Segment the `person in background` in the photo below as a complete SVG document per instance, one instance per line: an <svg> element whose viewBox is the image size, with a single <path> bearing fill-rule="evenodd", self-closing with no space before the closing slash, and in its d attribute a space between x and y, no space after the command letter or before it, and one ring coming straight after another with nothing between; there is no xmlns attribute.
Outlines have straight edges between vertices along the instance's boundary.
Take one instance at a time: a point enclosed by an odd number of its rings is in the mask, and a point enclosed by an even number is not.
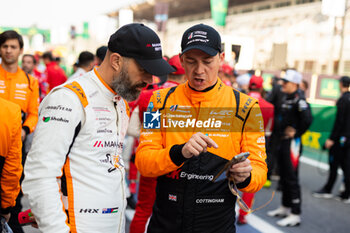
<svg viewBox="0 0 350 233"><path fill-rule="evenodd" d="M266 180L267 167L265 161L265 144L257 140L264 137L263 121L259 105L256 100L225 85L218 77L219 67L224 58L221 48L221 37L215 29L207 25L198 24L191 27L184 32L182 37L180 61L185 71L186 82L175 87L157 90L153 93L148 106L148 112L140 138L140 144L136 153L136 165L142 175L148 177L157 177L156 197L151 218L147 229L148 233L159 232L173 233L182 232L235 232L235 205L239 189L244 192L256 192L261 189ZM222 179L212 182L214 178L230 159L242 152L250 151L249 158L228 168L226 176ZM203 126L204 122L209 122L216 115L220 115L222 120L216 122L213 128ZM164 122L179 122L179 126L164 124ZM224 124L225 119L230 121L229 125ZM231 125L235 128L222 129ZM193 125L187 124L193 121ZM237 112L231 110L236 108Z"/></svg>
<svg viewBox="0 0 350 233"><path fill-rule="evenodd" d="M96 51L95 61L95 65L100 66L102 62L103 61L107 51L107 46L103 46L99 47Z"/></svg>
<svg viewBox="0 0 350 233"><path fill-rule="evenodd" d="M54 61L55 61L57 65L60 65L61 61L61 57L57 56L54 57Z"/></svg>
<svg viewBox="0 0 350 233"><path fill-rule="evenodd" d="M305 94L308 89L309 85L307 81L303 79L301 83L300 84L300 91L301 89L304 93Z"/></svg>
<svg viewBox="0 0 350 233"><path fill-rule="evenodd" d="M266 100L274 105L274 125L272 133L268 147L269 149L268 165L267 182L264 187L271 187L271 180L275 175L279 180L279 170L278 163L279 151L279 147L281 139L280 133L281 129L279 118L281 114L282 106L284 98L286 94L282 92L282 88L283 82L281 78L277 76L274 76L271 81L272 89L266 93ZM278 185L278 190L280 189L280 185Z"/></svg>
<svg viewBox="0 0 350 233"><path fill-rule="evenodd" d="M249 82L251 77L252 76L248 73L240 75L239 75L236 80L236 81L238 85L238 90L242 92L243 93L248 93L249 91Z"/></svg>
<svg viewBox="0 0 350 233"><path fill-rule="evenodd" d="M78 77L79 77L92 70L94 66L95 57L91 52L87 51L84 51L80 53L78 59L78 68L73 75L69 77L69 81L73 80Z"/></svg>
<svg viewBox="0 0 350 233"><path fill-rule="evenodd" d="M337 112L330 138L326 140L325 145L325 149L329 149L329 159L330 171L327 182L321 189L313 193L313 197L324 198L332 198L332 189L336 180L337 176L337 171L339 166L343 169L345 190L339 194L337 198L345 203L350 204L350 121L349 123L350 115L350 77L346 76L342 76L339 81L339 85L341 96L338 100L336 104Z"/></svg>
<svg viewBox="0 0 350 233"><path fill-rule="evenodd" d="M34 55L28 54L24 54L22 57L22 70L28 74L34 76L34 71L33 73L36 63L36 61Z"/></svg>
<svg viewBox="0 0 350 233"><path fill-rule="evenodd" d="M260 139L265 142L266 146L267 161L269 161L270 154L269 147L269 143L273 127L274 121L274 106L263 98L263 91L264 93L263 84L264 80L261 76L257 76L253 75L250 80L249 85L249 93L248 95L258 100L260 106L263 119L264 123L265 139ZM243 193L242 198L249 208L251 208L253 204L253 200L256 193ZM247 223L246 217L247 213L241 209L240 209L237 223L241 225Z"/></svg>
<svg viewBox="0 0 350 233"><path fill-rule="evenodd" d="M28 54L24 54L22 57L22 67L23 71L27 73L38 79L39 85L39 89L40 103L42 100L47 94L48 83L46 81L46 77L44 73L42 73L36 69L37 61L37 60L34 55Z"/></svg>
<svg viewBox="0 0 350 233"><path fill-rule="evenodd" d="M16 104L6 100L0 97L0 104L1 108L0 115L0 178L0 204L1 202L0 216L4 218L8 222L11 215L11 209L15 207L17 197L20 190L20 180L22 172L22 157L21 148L22 144L21 137L21 108Z"/></svg>
<svg viewBox="0 0 350 233"><path fill-rule="evenodd" d="M47 81L49 86L48 88L50 92L54 87L55 87L64 83L67 79L67 77L64 71L57 63L51 52L45 52L42 56L42 58L46 66L46 71Z"/></svg>
<svg viewBox="0 0 350 233"><path fill-rule="evenodd" d="M24 145L28 135L33 132L38 121L39 91L38 84L38 80L29 74L25 73L18 65L19 57L23 50L23 37L15 31L9 30L0 34L0 51L2 59L2 62L0 66L0 97L12 102L20 106L22 115L22 123L21 138ZM16 205L11 211L11 218L9 224L14 232L23 232L22 227L19 225L17 217L22 208L21 201L22 193L20 192L17 198ZM23 145L22 150L22 164L24 164L26 157L26 149Z"/></svg>
<svg viewBox="0 0 350 233"><path fill-rule="evenodd" d="M156 196L156 190L157 178L151 177L146 177L141 175L140 178L138 194L138 198L136 206L135 213L130 225L130 233L141 233L145 232L146 225L152 213L152 209ZM181 64L179 55L175 55L167 61L176 71L169 74L167 80L160 88L169 88L177 86L180 84L185 82L185 71ZM141 93L139 98L136 104L138 108L140 123L143 124L143 116L147 109L149 101L154 91L158 89L158 87L150 90L145 90ZM140 133L141 127L139 127L138 134L134 135L137 139L135 146L139 144L138 140Z"/></svg>
<svg viewBox="0 0 350 233"><path fill-rule="evenodd" d="M278 162L280 170L280 181L282 189L282 204L279 208L267 212L268 215L272 217L285 217L277 222L277 224L284 227L289 226L298 226L301 222L301 194L298 171L299 163L299 159L302 152L301 137L311 125L312 121L312 116L310 107L306 101L303 92L299 89L299 85L302 79L302 75L298 72L290 69L286 71L285 76L281 79L283 80L282 91L286 94L284 99L282 101L282 107L281 111L277 117L277 120L280 127L279 132L280 141L278 151Z"/></svg>
<svg viewBox="0 0 350 233"><path fill-rule="evenodd" d="M225 85L232 87L232 85L233 83L231 82L233 74L233 69L230 65L223 63L220 67L218 75L221 80L222 80Z"/></svg>
<svg viewBox="0 0 350 233"><path fill-rule="evenodd" d="M72 67L73 71L72 74L74 74L77 70L79 68L78 63L78 61L74 63Z"/></svg>
<svg viewBox="0 0 350 233"><path fill-rule="evenodd" d="M168 73L167 80L160 88L167 88L177 86L180 84L184 83L186 81L185 77L184 73L185 74L184 68L182 66L179 55L175 55L169 59L168 60L169 65L171 65L176 71L173 72L169 74ZM142 106L146 107L148 106L148 102L147 100L147 104ZM144 111L147 109L145 108L142 110Z"/></svg>

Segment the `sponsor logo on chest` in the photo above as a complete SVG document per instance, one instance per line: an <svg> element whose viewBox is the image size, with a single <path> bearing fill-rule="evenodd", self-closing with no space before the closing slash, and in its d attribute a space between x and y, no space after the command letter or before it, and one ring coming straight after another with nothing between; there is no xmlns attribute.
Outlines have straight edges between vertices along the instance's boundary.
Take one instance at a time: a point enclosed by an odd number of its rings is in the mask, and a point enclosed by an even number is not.
<svg viewBox="0 0 350 233"><path fill-rule="evenodd" d="M117 143L114 141L95 141L94 145L92 146L95 147L101 147L110 148L117 147Z"/></svg>
<svg viewBox="0 0 350 233"><path fill-rule="evenodd" d="M19 89L26 89L28 86L28 84L24 83L25 84L20 84L16 83L16 88Z"/></svg>

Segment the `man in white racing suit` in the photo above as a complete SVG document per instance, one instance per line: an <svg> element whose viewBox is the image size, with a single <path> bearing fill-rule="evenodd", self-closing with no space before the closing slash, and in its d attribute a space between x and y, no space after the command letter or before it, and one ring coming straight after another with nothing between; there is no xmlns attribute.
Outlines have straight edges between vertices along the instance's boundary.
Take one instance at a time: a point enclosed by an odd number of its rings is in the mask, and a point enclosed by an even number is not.
<svg viewBox="0 0 350 233"><path fill-rule="evenodd" d="M28 196L30 205L40 230L45 233L66 233L70 232L87 233L104 233L125 232L125 211L126 203L124 181L125 174L123 161L121 156L124 138L128 124L129 112L127 101L135 100L144 86L152 81L152 75L160 76L174 71L171 67L162 57L160 41L155 32L142 24L130 24L122 27L110 37L107 54L101 65L85 75L62 85L52 90L42 103L39 112L39 122L34 135L33 144L26 161L25 168L25 178L22 186L24 194Z"/></svg>

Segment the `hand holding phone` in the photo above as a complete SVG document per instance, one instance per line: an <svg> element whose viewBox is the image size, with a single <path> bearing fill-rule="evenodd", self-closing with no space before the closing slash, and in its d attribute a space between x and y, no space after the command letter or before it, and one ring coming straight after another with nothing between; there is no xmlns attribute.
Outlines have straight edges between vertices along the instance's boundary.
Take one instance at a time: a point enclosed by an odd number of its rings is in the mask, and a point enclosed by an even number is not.
<svg viewBox="0 0 350 233"><path fill-rule="evenodd" d="M244 152L235 156L229 161L228 161L220 172L213 178L212 182L214 182L220 177L223 172L228 172L230 167L235 164L242 162L246 160L250 154L249 152Z"/></svg>
<svg viewBox="0 0 350 233"><path fill-rule="evenodd" d="M234 164L234 162L227 170L226 175L228 179L238 184L243 182L251 175L252 167L250 160L247 159L247 155L245 156L244 156L240 159L238 159L239 162Z"/></svg>
<svg viewBox="0 0 350 233"><path fill-rule="evenodd" d="M251 154L248 152L245 152L241 153L233 157L230 162L231 162L230 165L232 166L234 164L245 161L249 156Z"/></svg>

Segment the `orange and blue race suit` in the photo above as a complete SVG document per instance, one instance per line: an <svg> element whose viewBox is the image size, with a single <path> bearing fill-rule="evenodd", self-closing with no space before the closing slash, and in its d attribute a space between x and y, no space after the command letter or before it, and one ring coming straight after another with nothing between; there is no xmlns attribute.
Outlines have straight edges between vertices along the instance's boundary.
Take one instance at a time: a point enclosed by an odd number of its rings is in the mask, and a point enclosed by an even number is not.
<svg viewBox="0 0 350 233"><path fill-rule="evenodd" d="M267 167L265 161L266 157L265 148L264 125L260 108L256 100L225 85L218 79L217 83L209 90L205 92L199 92L192 89L187 82L176 87L158 90L153 93L145 116L138 149L136 155L136 165L142 176L157 177L157 195L148 229L149 232L234 232L235 206L236 197L230 191L227 186L227 178L213 183L212 181L215 176L231 158L242 152L250 152L249 159L253 168L250 177L236 186L243 192L256 192L261 189L266 180ZM186 160L181 152L183 146L195 132L201 132L211 138L219 145L218 149L208 147L208 151Z"/></svg>

